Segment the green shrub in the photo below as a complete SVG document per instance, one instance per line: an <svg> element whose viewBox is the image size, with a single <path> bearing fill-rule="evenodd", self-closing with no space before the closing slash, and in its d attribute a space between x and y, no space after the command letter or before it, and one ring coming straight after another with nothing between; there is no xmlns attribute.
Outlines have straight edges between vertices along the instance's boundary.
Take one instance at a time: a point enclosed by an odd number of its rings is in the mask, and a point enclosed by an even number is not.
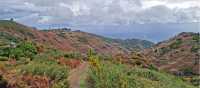
<svg viewBox="0 0 200 88"><path fill-rule="evenodd" d="M14 48L13 46L13 48L9 47L10 48L4 48L0 50L0 56L10 57L9 58L11 57L17 59L18 61L21 57L32 58L37 54L37 50L34 44L29 42L25 42L21 43Z"/></svg>
<svg viewBox="0 0 200 88"><path fill-rule="evenodd" d="M18 46L16 47L20 49L21 49L24 55L24 57L33 58L33 56L37 54L37 50L36 46L32 43L28 42L24 42Z"/></svg>

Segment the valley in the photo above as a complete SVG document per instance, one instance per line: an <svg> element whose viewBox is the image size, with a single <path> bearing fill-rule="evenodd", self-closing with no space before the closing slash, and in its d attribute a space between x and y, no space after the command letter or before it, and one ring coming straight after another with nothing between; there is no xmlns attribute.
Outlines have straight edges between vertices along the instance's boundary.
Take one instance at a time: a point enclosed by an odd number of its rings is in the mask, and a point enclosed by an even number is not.
<svg viewBox="0 0 200 88"><path fill-rule="evenodd" d="M200 60L199 56L200 50L200 37L199 33L191 32L183 32L174 36L169 39L156 44L150 41L138 39L114 39L85 32L78 30L73 31L68 28L53 29L45 30L33 28L10 20L0 20L0 88L198 88L200 85Z"/></svg>

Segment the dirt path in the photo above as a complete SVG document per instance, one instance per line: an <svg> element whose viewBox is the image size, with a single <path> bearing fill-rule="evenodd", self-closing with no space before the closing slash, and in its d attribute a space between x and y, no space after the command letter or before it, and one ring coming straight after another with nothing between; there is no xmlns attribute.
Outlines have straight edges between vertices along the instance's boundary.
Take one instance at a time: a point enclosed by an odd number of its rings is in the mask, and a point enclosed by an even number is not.
<svg viewBox="0 0 200 88"><path fill-rule="evenodd" d="M80 80L83 78L87 78L82 76L87 76L85 74L87 73L88 69L89 66L87 62L83 62L80 66L75 69L74 69L71 71L70 71L68 79L70 87L71 88L80 88Z"/></svg>

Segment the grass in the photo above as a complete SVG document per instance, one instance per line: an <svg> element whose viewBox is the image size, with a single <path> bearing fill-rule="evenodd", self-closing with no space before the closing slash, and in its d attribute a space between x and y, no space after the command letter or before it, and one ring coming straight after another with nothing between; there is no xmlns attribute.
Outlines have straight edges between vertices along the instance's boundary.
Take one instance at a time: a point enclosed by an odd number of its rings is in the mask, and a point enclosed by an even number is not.
<svg viewBox="0 0 200 88"><path fill-rule="evenodd" d="M69 69L66 67L64 67L58 64L54 63L44 63L43 61L43 63L36 61L35 63L34 61L30 63L21 67L20 69L20 73L25 74L37 75L45 77L49 77L54 83L51 88L69 88L69 85L67 80L68 74ZM48 60L43 60L46 61Z"/></svg>
<svg viewBox="0 0 200 88"><path fill-rule="evenodd" d="M90 88L195 88L195 87L184 82L180 79L174 76L170 75L166 73L158 72L158 71L141 68L132 68L128 67L125 65L121 64L105 63L100 62L100 67L97 67L91 66L90 74L90 78L89 82L92 87Z"/></svg>
<svg viewBox="0 0 200 88"><path fill-rule="evenodd" d="M33 63L30 63L27 65L21 68L21 72L27 74L37 75L46 76L50 77L52 80L61 80L67 78L68 73L67 69L68 71L68 69L59 65L55 64L51 64L37 63L31 62Z"/></svg>

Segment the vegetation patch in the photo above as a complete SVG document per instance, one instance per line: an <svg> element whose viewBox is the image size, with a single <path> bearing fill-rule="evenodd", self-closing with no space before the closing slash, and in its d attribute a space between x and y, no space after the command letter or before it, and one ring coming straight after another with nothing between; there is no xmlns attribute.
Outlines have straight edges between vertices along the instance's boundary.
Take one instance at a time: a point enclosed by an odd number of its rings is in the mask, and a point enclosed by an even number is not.
<svg viewBox="0 0 200 88"><path fill-rule="evenodd" d="M131 68L123 64L114 64L110 62L104 62L100 61L96 58L92 58L96 60L90 60L91 64L90 68L91 68L90 72L89 86L90 84L91 88L195 88L195 87L186 83L185 83L180 79L168 74L156 71L155 69L153 70L146 69L140 68Z"/></svg>
<svg viewBox="0 0 200 88"><path fill-rule="evenodd" d="M52 88L68 88L69 84L68 86L67 76L68 78L68 68L57 64L51 64L37 63L31 62L33 63L29 63L29 64L22 67L21 68L20 73L26 74L30 74L35 76L39 75L37 76L49 77L53 82L54 80L54 86L53 84Z"/></svg>

